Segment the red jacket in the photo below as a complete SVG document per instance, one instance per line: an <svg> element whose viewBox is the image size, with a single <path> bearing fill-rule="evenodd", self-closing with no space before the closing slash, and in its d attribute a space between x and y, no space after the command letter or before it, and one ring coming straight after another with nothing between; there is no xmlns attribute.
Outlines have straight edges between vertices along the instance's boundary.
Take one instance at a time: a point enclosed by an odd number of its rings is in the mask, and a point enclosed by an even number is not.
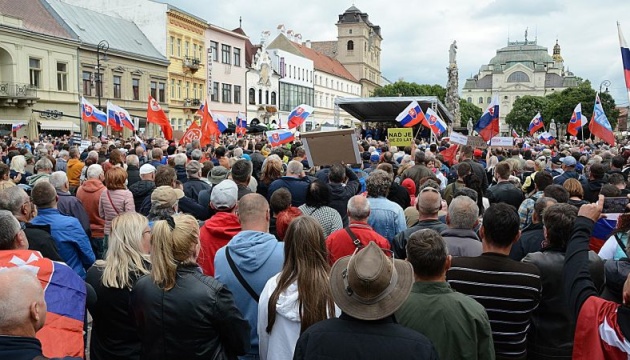
<svg viewBox="0 0 630 360"><path fill-rule="evenodd" d="M89 218L92 237L97 238L104 238L104 233L105 221L99 214L99 202L101 193L106 190L105 185L98 179L90 179L86 181L78 188L76 196L82 203Z"/></svg>
<svg viewBox="0 0 630 360"><path fill-rule="evenodd" d="M339 258L354 254L356 247L346 229L344 228L331 233L326 240L326 245L329 255L329 261L332 266ZM391 246L388 240L376 232L367 223L361 222L351 222L349 226L351 230L359 240L363 246L367 246L370 241L374 242L383 249L389 250Z"/></svg>
<svg viewBox="0 0 630 360"><path fill-rule="evenodd" d="M204 274L214 277L214 259L218 250L223 247L237 234L241 231L241 227L237 214L224 212L218 212L206 221L200 230L200 251L197 260L198 265L202 268Z"/></svg>

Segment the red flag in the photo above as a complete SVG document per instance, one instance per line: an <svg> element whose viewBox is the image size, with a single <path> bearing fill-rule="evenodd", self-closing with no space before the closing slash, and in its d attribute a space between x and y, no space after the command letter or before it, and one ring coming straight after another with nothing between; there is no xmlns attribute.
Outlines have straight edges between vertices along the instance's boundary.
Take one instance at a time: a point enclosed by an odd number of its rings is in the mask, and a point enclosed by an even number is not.
<svg viewBox="0 0 630 360"><path fill-rule="evenodd" d="M148 101L147 116L147 123L154 123L161 126L162 131L164 135L165 139L170 140L173 138L173 132L171 124L163 110L157 101L149 95Z"/></svg>
<svg viewBox="0 0 630 360"><path fill-rule="evenodd" d="M458 147L458 145L454 144L453 143L450 147L440 152L443 156L444 161L448 163L451 166L455 164L455 157L457 153Z"/></svg>
<svg viewBox="0 0 630 360"><path fill-rule="evenodd" d="M212 137L216 141L220 135L220 132L217 125L214 121L209 111L207 99L204 106L201 127L201 132L200 145L205 146L211 143Z"/></svg>
<svg viewBox="0 0 630 360"><path fill-rule="evenodd" d="M201 139L202 134L201 129L196 122L197 121L193 121L179 142L180 145L184 145L190 143L194 140L198 140Z"/></svg>

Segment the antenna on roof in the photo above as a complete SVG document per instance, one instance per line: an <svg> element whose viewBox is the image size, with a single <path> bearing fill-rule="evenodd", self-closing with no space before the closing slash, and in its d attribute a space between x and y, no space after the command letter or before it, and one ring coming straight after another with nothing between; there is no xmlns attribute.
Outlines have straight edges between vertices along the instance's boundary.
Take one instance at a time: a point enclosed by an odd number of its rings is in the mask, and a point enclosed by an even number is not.
<svg viewBox="0 0 630 360"><path fill-rule="evenodd" d="M239 16L239 28L242 28L242 16Z"/></svg>
<svg viewBox="0 0 630 360"><path fill-rule="evenodd" d="M537 26L536 24L535 31L535 42L537 42Z"/></svg>
<svg viewBox="0 0 630 360"><path fill-rule="evenodd" d="M510 38L510 28L508 24L508 36L507 38L508 44L509 46Z"/></svg>

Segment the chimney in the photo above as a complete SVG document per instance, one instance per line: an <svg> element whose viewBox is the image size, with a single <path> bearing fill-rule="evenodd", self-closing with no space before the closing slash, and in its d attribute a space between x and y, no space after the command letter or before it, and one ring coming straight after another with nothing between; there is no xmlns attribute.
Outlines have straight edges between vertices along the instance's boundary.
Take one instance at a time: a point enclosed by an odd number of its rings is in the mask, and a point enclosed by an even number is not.
<svg viewBox="0 0 630 360"><path fill-rule="evenodd" d="M306 40L307 41L303 44L308 48L311 48L311 40Z"/></svg>

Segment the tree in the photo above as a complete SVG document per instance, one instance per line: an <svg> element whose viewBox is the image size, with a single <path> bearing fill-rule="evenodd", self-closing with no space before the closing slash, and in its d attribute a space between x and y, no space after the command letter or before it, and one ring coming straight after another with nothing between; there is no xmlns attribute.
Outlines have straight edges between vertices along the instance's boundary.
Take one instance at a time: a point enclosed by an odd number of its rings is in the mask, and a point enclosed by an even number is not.
<svg viewBox="0 0 630 360"><path fill-rule="evenodd" d="M506 123L516 130L521 132L527 130L533 117L540 111L546 124L547 130L549 123L545 120L549 119L544 110L547 105L548 99L544 97L526 95L518 99L514 103L511 111L506 117Z"/></svg>
<svg viewBox="0 0 630 360"><path fill-rule="evenodd" d="M472 119L473 124L480 118L483 113L482 109L475 105L463 99L459 99L460 106L461 122L460 126L466 127L469 119Z"/></svg>
<svg viewBox="0 0 630 360"><path fill-rule="evenodd" d="M591 86L590 80L582 81L579 86L565 89L561 92L551 94L546 96L547 102L545 109L545 119L555 119L556 123L563 124L568 124L573 113L575 107L578 103L582 104L582 112L590 121L593 111L596 93L597 93ZM613 98L607 93L601 93L600 98L605 113L613 128L615 128L619 114Z"/></svg>
<svg viewBox="0 0 630 360"><path fill-rule="evenodd" d="M418 84L414 82L407 82L400 80L392 84L387 85L377 89L373 93L372 97L395 97L418 96L437 96L440 101L444 102L446 93L446 89L439 85Z"/></svg>

